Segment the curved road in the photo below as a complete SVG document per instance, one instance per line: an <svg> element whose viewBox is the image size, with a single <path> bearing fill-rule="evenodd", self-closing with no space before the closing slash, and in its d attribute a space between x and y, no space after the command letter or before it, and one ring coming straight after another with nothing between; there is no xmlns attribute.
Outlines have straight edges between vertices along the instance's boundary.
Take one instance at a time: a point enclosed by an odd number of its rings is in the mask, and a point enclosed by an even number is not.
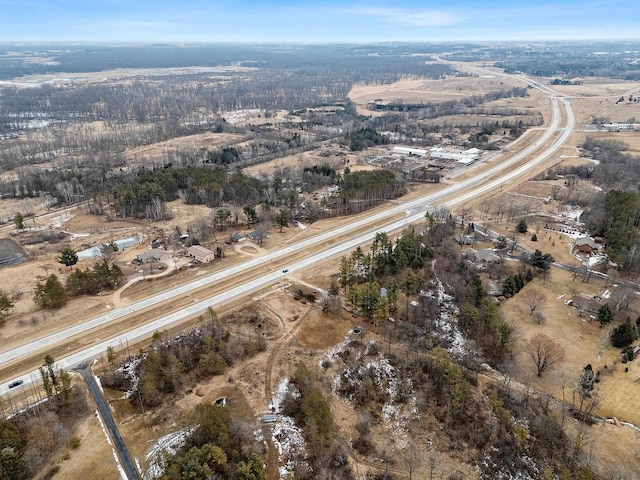
<svg viewBox="0 0 640 480"><path fill-rule="evenodd" d="M187 293L195 289L221 281L240 272L250 270L303 249L319 245L337 236L393 215L405 212L407 216L326 249L288 266L288 272L294 272L350 250L373 239L376 232L383 231L391 232L399 230L410 224L424 219L424 212L436 206L436 202L447 207L455 206L487 192L522 175L545 161L563 145L572 133L575 125L575 119L569 100L556 92L552 94L552 119L545 133L531 145L512 157L465 180L420 198L401 204L359 220L225 270L221 271L171 290L128 305L39 339L0 353L0 364L11 362L27 355L32 351L45 349L69 338L154 305ZM265 287L282 279L283 272L276 271L175 312L58 360L58 368L69 368L104 353L108 347L148 336L154 332L168 327L188 317ZM539 151L530 161L487 183L481 183L518 163ZM566 112L567 122L564 128L560 128L561 120L561 102ZM17 378L27 384L31 382L31 372L27 373ZM0 395L9 392L8 383L0 384ZM550 92L549 87L535 86L546 93ZM443 202L442 200L459 193L457 197Z"/></svg>

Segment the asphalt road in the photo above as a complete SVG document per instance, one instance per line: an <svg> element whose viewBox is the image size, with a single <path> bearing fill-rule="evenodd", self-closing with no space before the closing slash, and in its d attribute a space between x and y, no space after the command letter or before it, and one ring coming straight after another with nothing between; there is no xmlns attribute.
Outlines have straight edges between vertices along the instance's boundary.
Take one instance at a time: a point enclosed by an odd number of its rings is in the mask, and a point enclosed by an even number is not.
<svg viewBox="0 0 640 480"><path fill-rule="evenodd" d="M88 362L83 364L76 369L82 376L87 384L90 392L96 403L100 415L110 435L117 452L121 465L127 476L128 480L140 480L139 474L131 457L124 441L120 434L115 421L98 385L97 384L91 372Z"/></svg>
<svg viewBox="0 0 640 480"><path fill-rule="evenodd" d="M195 289L218 282L244 271L252 270L300 250L320 245L340 234L344 234L395 214L406 213L405 218L391 222L385 226L376 228L289 265L288 270L292 273L346 252L373 239L377 231L391 232L400 230L410 224L424 219L425 212L440 205L452 207L493 190L505 183L524 175L531 169L545 162L567 141L576 123L569 100L555 93L552 97L552 119L545 133L531 145L515 155L456 184L448 186L428 195L393 207L360 220L302 241L271 253L189 283L120 308L39 339L0 353L0 364L17 360L33 351L46 349L69 338L133 313L190 292ZM145 337L158 330L164 329L190 316L265 287L282 279L282 272L278 270L182 309L58 360L58 367L67 369L104 353L108 347ZM500 175L505 170L531 156L535 155L530 161L507 173ZM561 101L567 115L567 125L561 128ZM0 395L9 392L8 384L14 379L0 385ZM32 371L17 378L30 384ZM483 181L494 176L498 178L481 185ZM459 194L445 202L441 200Z"/></svg>

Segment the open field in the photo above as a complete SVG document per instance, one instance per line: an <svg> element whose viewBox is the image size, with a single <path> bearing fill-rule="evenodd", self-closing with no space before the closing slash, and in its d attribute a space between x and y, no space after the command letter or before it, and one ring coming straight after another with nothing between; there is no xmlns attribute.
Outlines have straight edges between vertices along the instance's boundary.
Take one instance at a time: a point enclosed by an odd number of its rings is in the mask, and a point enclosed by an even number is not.
<svg viewBox="0 0 640 480"><path fill-rule="evenodd" d="M333 143L313 150L294 155L288 155L265 162L243 168L243 172L248 175L263 178L270 178L278 171L288 169L300 169L317 165L327 164L333 167L337 170L341 169L347 161L351 162L355 161L358 155L362 155L362 152L351 152L345 147Z"/></svg>
<svg viewBox="0 0 640 480"><path fill-rule="evenodd" d="M232 134L208 132L174 138L165 141L139 147L127 149L124 154L127 159L142 162L146 160L152 160L161 155L179 149L212 149L219 148L233 143L241 139L242 135Z"/></svg>
<svg viewBox="0 0 640 480"><path fill-rule="evenodd" d="M630 132L591 132L586 135L590 138L601 140L619 141L628 145L628 149L624 152L636 156L640 156L640 131L634 131ZM639 108L639 112L640 114L640 106Z"/></svg>
<svg viewBox="0 0 640 480"><path fill-rule="evenodd" d="M609 345L610 326L604 328L587 316L579 317L579 311L565 304L572 296L573 292L600 295L607 289L603 283L592 279L587 285L578 277L574 282L572 274L553 268L545 285L540 279L530 283L520 292L503 304L502 310L506 318L515 329L516 341L514 364L512 373L517 380L539 390L551 393L557 399L562 398L562 388L565 387L565 398L571 399L573 387L585 365L592 364L594 371L601 371L601 381L596 388L601 399L595 413L605 416L615 416L636 425L640 424L640 398L634 393L639 387L635 380L640 377L640 368L635 362L625 365L621 364L620 350ZM523 350L526 341L537 333L543 333L562 345L565 352L564 359L561 363L545 372L542 377L537 377L533 362ZM533 320L524 301L527 290L534 288L544 292L545 300L541 310L546 320L540 326ZM629 366L629 373L624 373L624 366ZM632 305L630 314L635 318L632 312L636 307Z"/></svg>
<svg viewBox="0 0 640 480"><path fill-rule="evenodd" d="M374 85L355 84L349 94L349 98L356 104L358 113L365 115L374 115L379 116L383 113L371 111L366 108L368 102L378 99L385 103L396 102L415 103L441 102L459 99L473 95L479 95L497 90L505 90L522 84L516 80L509 81L508 77L488 76L478 77L451 77L441 80L403 79L390 84Z"/></svg>
<svg viewBox="0 0 640 480"><path fill-rule="evenodd" d="M32 75L14 78L10 81L0 81L0 88L5 87L31 88L49 84L58 85L68 85L80 83L114 83L138 79L146 77L192 75L197 74L209 74L213 75L223 73L251 71L255 68L233 65L231 66L200 67L144 68L128 68L108 70L96 72L86 72L38 75Z"/></svg>
<svg viewBox="0 0 640 480"><path fill-rule="evenodd" d="M76 436L80 438L80 447L76 450L70 450L70 459L54 459L55 463L59 464L61 468L56 477L70 480L84 478L118 478L119 475L112 451L112 447L107 443L107 439L99 421L95 414L89 413L88 418L79 424Z"/></svg>
<svg viewBox="0 0 640 480"><path fill-rule="evenodd" d="M577 79L583 82L581 85L553 85L554 89L567 95L574 96L597 97L611 97L615 99L620 96L638 92L640 89L638 82L602 77L586 77ZM552 78L545 78L546 82L549 83L554 79Z"/></svg>
<svg viewBox="0 0 640 480"><path fill-rule="evenodd" d="M594 118L598 117L607 119L612 122L619 122L623 123L634 117L640 120L640 104L636 103L630 104L616 104L617 98L612 98L595 97L591 98L576 98L571 101L575 106L576 116L578 120L578 130L582 124L591 123Z"/></svg>

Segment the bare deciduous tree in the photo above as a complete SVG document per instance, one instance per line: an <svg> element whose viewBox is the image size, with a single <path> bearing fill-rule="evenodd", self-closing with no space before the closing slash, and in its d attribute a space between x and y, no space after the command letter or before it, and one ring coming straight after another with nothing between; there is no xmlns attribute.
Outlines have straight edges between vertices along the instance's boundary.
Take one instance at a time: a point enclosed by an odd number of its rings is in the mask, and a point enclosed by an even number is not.
<svg viewBox="0 0 640 480"><path fill-rule="evenodd" d="M533 316L536 311L542 306L545 300L544 292L537 288L526 288L523 296L526 304L529 307L530 313Z"/></svg>
<svg viewBox="0 0 640 480"><path fill-rule="evenodd" d="M403 457L406 468L409 474L409 480L412 480L413 476L417 469L419 469L422 464L423 460L423 453L421 449L414 442L410 442L407 448L403 452Z"/></svg>
<svg viewBox="0 0 640 480"><path fill-rule="evenodd" d="M525 351L532 359L536 366L538 376L540 377L545 370L561 362L564 357L564 348L546 335L539 333L529 339L525 346Z"/></svg>

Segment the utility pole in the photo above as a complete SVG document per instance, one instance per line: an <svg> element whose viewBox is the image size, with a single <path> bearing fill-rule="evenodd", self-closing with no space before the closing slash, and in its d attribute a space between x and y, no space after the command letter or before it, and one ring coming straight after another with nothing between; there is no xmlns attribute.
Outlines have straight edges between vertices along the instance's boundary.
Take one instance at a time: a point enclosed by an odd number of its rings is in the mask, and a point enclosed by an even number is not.
<svg viewBox="0 0 640 480"><path fill-rule="evenodd" d="M282 271L283 275L283 282L282 286L283 300L283 304L282 309L284 314L285 307L286 295L285 289L286 287L286 274L288 271L288 269L285 269Z"/></svg>

